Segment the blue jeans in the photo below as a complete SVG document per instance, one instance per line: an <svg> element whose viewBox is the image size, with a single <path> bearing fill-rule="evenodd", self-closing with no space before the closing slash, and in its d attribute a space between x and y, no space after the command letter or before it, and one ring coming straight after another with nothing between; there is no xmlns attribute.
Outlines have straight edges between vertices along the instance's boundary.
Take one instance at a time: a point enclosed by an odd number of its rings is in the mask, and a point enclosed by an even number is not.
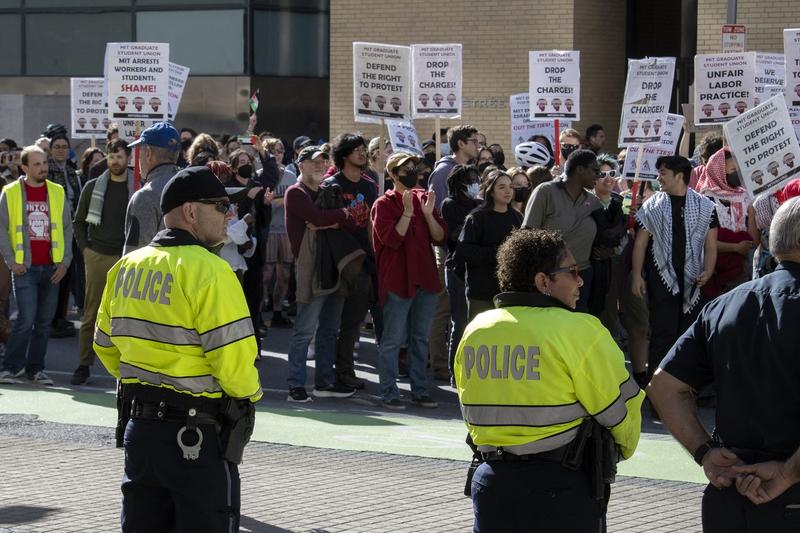
<svg viewBox="0 0 800 533"><path fill-rule="evenodd" d="M580 290L580 296L576 304L576 311L586 313L588 313L588 304L592 286L593 276L593 271L591 266L590 266L580 271L580 275L584 283Z"/></svg>
<svg viewBox="0 0 800 533"><path fill-rule="evenodd" d="M379 371L381 395L383 400L399 399L400 395L396 382L398 377L398 358L401 345L408 337L408 365L412 396L417 399L427 395L428 389L427 363L428 357L428 336L434 311L437 303L438 294L428 292L418 289L414 298L405 299L389 292L383 308L384 328L379 351Z"/></svg>
<svg viewBox="0 0 800 533"><path fill-rule="evenodd" d="M18 310L18 315L6 347L4 369L16 372L24 368L27 374L31 375L44 369L44 361L48 343L50 325L57 308L59 285L51 283L50 279L55 271L55 265L36 265L30 267L24 275L12 275L13 287Z"/></svg>
<svg viewBox="0 0 800 533"><path fill-rule="evenodd" d="M333 365L335 358L338 334L344 302L344 298L334 294L316 297L311 303L297 303L297 312L289 344L288 361L289 371L287 380L289 388L305 387L306 381L306 366L308 346L316 328L315 347L315 359L316 363L315 384L317 388L326 387L334 383Z"/></svg>
<svg viewBox="0 0 800 533"><path fill-rule="evenodd" d="M462 278L458 276L454 269L447 268L446 271L446 285L450 301L451 319L451 330L449 342L448 365L451 376L454 376L453 368L455 355L459 344L463 335L464 330L468 322L468 313L465 282Z"/></svg>

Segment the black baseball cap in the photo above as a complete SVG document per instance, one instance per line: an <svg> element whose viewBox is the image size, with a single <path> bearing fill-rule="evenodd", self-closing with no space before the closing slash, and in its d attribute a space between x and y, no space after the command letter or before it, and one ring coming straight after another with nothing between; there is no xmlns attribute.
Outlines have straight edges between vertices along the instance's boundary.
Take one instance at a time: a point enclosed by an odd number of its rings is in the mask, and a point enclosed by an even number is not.
<svg viewBox="0 0 800 533"><path fill-rule="evenodd" d="M214 173L207 166L192 166L181 170L171 178L163 189L160 201L160 205L163 215L174 209L185 203L194 201L228 197L229 193Z"/></svg>
<svg viewBox="0 0 800 533"><path fill-rule="evenodd" d="M308 160L313 159L321 155L327 159L329 156L318 146L309 146L302 149L299 153L297 157L296 162L298 164Z"/></svg>
<svg viewBox="0 0 800 533"><path fill-rule="evenodd" d="M304 148L313 144L313 142L308 136L302 135L295 138L293 142L293 149L297 152Z"/></svg>

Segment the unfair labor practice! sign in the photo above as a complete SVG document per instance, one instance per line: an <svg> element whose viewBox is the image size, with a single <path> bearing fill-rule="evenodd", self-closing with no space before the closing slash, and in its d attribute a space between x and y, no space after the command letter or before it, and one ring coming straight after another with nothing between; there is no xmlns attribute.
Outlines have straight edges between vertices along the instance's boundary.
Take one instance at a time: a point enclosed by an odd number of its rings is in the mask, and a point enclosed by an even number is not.
<svg viewBox="0 0 800 533"><path fill-rule="evenodd" d="M71 138L76 139L91 138L95 136L104 136L109 125L109 121L103 99L103 92L104 78L71 78Z"/></svg>
<svg viewBox="0 0 800 533"><path fill-rule="evenodd" d="M695 124L699 126L704 125L724 123L752 108L754 103L755 89L755 68L756 56L755 52L736 54L695 55L695 89L694 100Z"/></svg>
<svg viewBox="0 0 800 533"><path fill-rule="evenodd" d="M785 100L782 95L776 95L757 107L730 121L723 126L724 132L737 163L743 183L753 197L759 194L772 192L784 186L786 182L798 175L800 171L800 149L789 115Z"/></svg>
<svg viewBox="0 0 800 533"><path fill-rule="evenodd" d="M628 72L621 116L618 145L627 147L635 144L660 142L671 98L674 77L675 59L671 57L628 60Z"/></svg>
<svg viewBox="0 0 800 533"><path fill-rule="evenodd" d="M552 119L548 120L531 120L529 107L530 93L518 93L510 96L511 126L511 147L513 151L519 143L528 141L532 136L541 135L548 138L552 147L556 146L554 135L554 124ZM571 121L567 120L560 120L560 128L563 130L571 127Z"/></svg>
<svg viewBox="0 0 800 533"><path fill-rule="evenodd" d="M462 44L415 44L411 46L412 68L412 99L413 117L418 118L460 118L462 106Z"/></svg>
<svg viewBox="0 0 800 533"><path fill-rule="evenodd" d="M530 51L529 56L529 74L530 116L531 120L544 118L559 119L580 120L580 51Z"/></svg>
<svg viewBox="0 0 800 533"><path fill-rule="evenodd" d="M411 84L410 69L410 48L406 46L353 42L354 84L354 114L356 122L378 122L382 119L392 119L404 121L410 120L411 116L409 108L409 88Z"/></svg>

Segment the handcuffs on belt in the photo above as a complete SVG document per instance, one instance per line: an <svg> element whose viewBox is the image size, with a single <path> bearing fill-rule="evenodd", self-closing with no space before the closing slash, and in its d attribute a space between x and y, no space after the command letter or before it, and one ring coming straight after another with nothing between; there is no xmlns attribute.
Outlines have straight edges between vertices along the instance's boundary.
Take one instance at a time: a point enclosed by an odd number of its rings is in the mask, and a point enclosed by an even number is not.
<svg viewBox="0 0 800 533"><path fill-rule="evenodd" d="M187 413L187 420L186 425L181 428L177 434L177 442L182 451L184 460L195 460L199 458L199 455L203 441L203 435L197 426L197 412L195 408L190 408ZM192 430L198 435L198 441L193 445L185 445L182 438L187 429Z"/></svg>

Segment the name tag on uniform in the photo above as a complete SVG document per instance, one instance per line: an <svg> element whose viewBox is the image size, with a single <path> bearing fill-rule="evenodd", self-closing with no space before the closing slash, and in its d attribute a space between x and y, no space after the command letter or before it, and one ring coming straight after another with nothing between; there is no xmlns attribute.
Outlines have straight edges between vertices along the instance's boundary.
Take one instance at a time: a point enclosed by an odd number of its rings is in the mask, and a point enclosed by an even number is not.
<svg viewBox="0 0 800 533"><path fill-rule="evenodd" d="M493 345L489 346L481 345L477 347L465 345L463 349L465 370L467 379L471 377L472 371L476 372L478 379L496 379L533 380L540 380L540 373L538 372L540 351L538 346L506 345L502 346Z"/></svg>

